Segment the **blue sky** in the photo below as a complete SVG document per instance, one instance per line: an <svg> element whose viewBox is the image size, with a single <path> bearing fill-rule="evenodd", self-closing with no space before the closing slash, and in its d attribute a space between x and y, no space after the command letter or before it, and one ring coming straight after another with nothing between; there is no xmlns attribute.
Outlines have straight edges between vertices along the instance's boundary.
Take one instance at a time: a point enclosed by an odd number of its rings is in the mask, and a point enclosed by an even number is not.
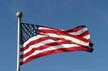
<svg viewBox="0 0 108 71"><path fill-rule="evenodd" d="M32 61L22 66L21 67L21 71L108 71L108 26L108 0L0 0L0 71L16 71L16 61L17 41L17 19L16 15L15 15L17 11L22 11L23 13L22 22L30 23L47 26L63 29L69 29L82 24L86 25L88 27L91 34L91 37L94 44L94 51L93 53L81 52L71 52L53 55L43 57Z"/></svg>

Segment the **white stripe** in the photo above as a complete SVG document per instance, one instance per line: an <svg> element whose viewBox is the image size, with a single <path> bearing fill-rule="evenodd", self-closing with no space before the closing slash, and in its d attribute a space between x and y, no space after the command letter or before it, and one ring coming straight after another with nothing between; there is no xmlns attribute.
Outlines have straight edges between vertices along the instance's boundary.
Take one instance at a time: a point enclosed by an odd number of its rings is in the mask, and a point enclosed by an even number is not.
<svg viewBox="0 0 108 71"><path fill-rule="evenodd" d="M54 30L56 29L44 27L40 27L37 29L42 30Z"/></svg>
<svg viewBox="0 0 108 71"><path fill-rule="evenodd" d="M36 55L43 52L54 50L61 48L66 48L73 47L77 47L79 45L73 44L61 44L63 45L52 46L48 48L41 50L36 50L35 52L24 58L23 57L23 62L27 60L25 59L27 59L32 56L35 55ZM22 61L22 60L21 59L21 61Z"/></svg>
<svg viewBox="0 0 108 71"><path fill-rule="evenodd" d="M59 30L64 31L63 29L52 28L42 27L37 28L40 30L53 30L55 31Z"/></svg>
<svg viewBox="0 0 108 71"><path fill-rule="evenodd" d="M90 39L90 35L89 34L85 36L82 38L89 39Z"/></svg>
<svg viewBox="0 0 108 71"><path fill-rule="evenodd" d="M88 30L87 28L83 28L75 32L69 32L69 34L75 35L79 35L83 33Z"/></svg>

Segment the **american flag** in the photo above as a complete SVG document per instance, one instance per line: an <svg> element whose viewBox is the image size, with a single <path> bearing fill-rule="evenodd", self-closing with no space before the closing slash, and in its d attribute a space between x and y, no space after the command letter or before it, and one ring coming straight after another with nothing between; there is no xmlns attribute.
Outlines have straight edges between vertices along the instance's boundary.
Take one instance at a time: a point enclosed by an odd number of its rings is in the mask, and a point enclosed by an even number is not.
<svg viewBox="0 0 108 71"><path fill-rule="evenodd" d="M20 33L20 43L21 47L20 52L20 63L21 65L25 64L34 59L44 56L52 54L60 53L65 52L83 51L87 51L90 52L94 49L92 49L92 44L90 39L90 35L88 30L85 25L78 26L72 29L67 30L63 30L55 28L54 28L43 26L36 25L30 24L21 23L20 28L21 26Z"/></svg>

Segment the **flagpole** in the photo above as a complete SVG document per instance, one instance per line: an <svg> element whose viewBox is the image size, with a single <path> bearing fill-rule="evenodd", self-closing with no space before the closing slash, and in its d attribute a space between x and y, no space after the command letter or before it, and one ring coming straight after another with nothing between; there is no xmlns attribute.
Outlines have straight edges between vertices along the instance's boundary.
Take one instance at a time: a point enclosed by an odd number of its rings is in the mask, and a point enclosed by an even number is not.
<svg viewBox="0 0 108 71"><path fill-rule="evenodd" d="M18 26L17 33L17 66L16 71L20 71L20 26L21 22L22 12L17 12L16 15L18 19L18 23L17 28Z"/></svg>

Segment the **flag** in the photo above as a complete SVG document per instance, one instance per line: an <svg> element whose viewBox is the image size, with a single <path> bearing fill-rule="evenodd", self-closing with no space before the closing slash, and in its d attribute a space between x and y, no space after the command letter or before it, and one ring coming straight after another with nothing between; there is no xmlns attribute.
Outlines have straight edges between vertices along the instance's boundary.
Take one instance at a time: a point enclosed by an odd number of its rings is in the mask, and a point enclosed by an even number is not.
<svg viewBox="0 0 108 71"><path fill-rule="evenodd" d="M92 47L93 44L91 43L90 34L88 30L85 25L78 26L72 29L66 30L59 29L50 27L35 25L31 24L21 23L20 26L20 47L21 45L20 54L20 65L21 65L25 64L34 59L44 56L58 53L67 52L82 51L86 51L91 52L93 50Z"/></svg>

